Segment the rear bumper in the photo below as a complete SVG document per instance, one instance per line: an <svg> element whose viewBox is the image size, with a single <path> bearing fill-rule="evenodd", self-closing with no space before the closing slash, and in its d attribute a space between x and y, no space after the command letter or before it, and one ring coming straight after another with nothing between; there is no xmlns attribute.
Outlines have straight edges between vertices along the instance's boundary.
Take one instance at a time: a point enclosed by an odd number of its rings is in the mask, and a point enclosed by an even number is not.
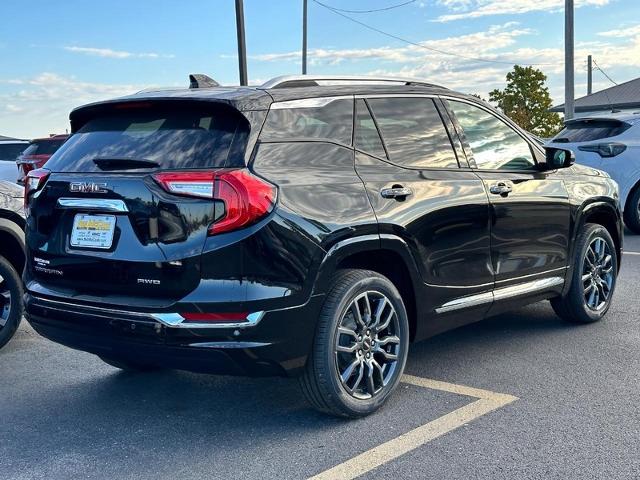
<svg viewBox="0 0 640 480"><path fill-rule="evenodd" d="M68 299L39 297L27 292L25 296L26 318L37 332L48 339L75 349L123 361L127 360L169 368L205 373L254 376L295 376L302 371L312 346L317 317L323 300L321 295L311 297L305 305L261 313L257 323L240 328L232 325L220 328L187 327L168 324L150 313L137 311L113 310L76 303Z"/></svg>

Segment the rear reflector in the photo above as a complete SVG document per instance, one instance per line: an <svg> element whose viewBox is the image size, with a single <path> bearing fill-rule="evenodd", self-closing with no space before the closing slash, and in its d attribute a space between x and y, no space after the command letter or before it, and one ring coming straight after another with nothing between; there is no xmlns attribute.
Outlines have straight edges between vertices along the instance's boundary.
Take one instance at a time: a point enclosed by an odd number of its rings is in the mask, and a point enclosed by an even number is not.
<svg viewBox="0 0 640 480"><path fill-rule="evenodd" d="M185 322L237 322L248 321L247 318L250 312L238 313L206 313L197 312L193 313L180 313L185 320Z"/></svg>
<svg viewBox="0 0 640 480"><path fill-rule="evenodd" d="M161 172L152 176L164 190L170 193L182 196L220 200L224 202L225 210L223 217L209 227L209 235L233 231L253 224L272 211L276 200L276 187L245 169L222 169L214 171Z"/></svg>

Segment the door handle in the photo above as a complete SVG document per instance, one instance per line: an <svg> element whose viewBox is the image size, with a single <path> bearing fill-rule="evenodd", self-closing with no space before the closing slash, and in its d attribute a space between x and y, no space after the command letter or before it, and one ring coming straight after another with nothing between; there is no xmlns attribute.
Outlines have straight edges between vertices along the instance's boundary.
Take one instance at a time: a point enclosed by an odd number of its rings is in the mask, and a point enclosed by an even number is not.
<svg viewBox="0 0 640 480"><path fill-rule="evenodd" d="M502 195L505 196L512 192L512 186L504 182L500 182L490 187L490 193L498 195Z"/></svg>
<svg viewBox="0 0 640 480"><path fill-rule="evenodd" d="M412 190L407 187L398 186L394 186L391 188L385 188L381 190L381 196L385 198L403 199L412 194Z"/></svg>

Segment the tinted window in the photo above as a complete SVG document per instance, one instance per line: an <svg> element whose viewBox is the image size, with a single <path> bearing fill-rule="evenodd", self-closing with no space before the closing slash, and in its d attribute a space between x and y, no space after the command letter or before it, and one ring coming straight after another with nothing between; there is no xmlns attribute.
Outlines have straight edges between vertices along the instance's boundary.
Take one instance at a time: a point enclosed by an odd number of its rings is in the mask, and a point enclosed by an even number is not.
<svg viewBox="0 0 640 480"><path fill-rule="evenodd" d="M464 135L470 146L477 168L484 169L514 170L525 169L530 169L535 165L529 145L516 131L492 114L475 106L463 102L450 101L449 106L463 129Z"/></svg>
<svg viewBox="0 0 640 480"><path fill-rule="evenodd" d="M554 141L577 142L584 142L598 140L619 135L629 128L629 124L615 120L582 120L569 123L554 139Z"/></svg>
<svg viewBox="0 0 640 480"><path fill-rule="evenodd" d="M368 100L384 140L391 161L399 165L415 168L457 168L458 164L447 133L441 118L432 100L427 98L385 98Z"/></svg>
<svg viewBox="0 0 640 480"><path fill-rule="evenodd" d="M356 148L363 151L379 157L386 158L386 154L376 126L364 100L360 99L356 101L356 110L355 133L354 144Z"/></svg>
<svg viewBox="0 0 640 480"><path fill-rule="evenodd" d="M261 134L261 140L272 140L296 138L317 139L325 139L336 142L351 145L351 141L353 125L353 99L317 98L274 103L271 107Z"/></svg>
<svg viewBox="0 0 640 480"><path fill-rule="evenodd" d="M111 113L91 119L66 142L47 163L47 168L56 171L101 171L93 161L97 158L114 159L143 159L156 162L162 169L220 167L241 165L242 148L237 148L245 141L248 128L242 121L239 113L231 109L219 107L206 111L182 108L160 109L154 108Z"/></svg>
<svg viewBox="0 0 640 480"><path fill-rule="evenodd" d="M56 140L40 140L32 142L30 149L33 148L33 149L26 153L30 154L47 155L51 155L57 151L61 147L65 140L61 139Z"/></svg>
<svg viewBox="0 0 640 480"><path fill-rule="evenodd" d="M18 156L24 151L27 145L23 143L24 144L0 144L0 161L15 161Z"/></svg>

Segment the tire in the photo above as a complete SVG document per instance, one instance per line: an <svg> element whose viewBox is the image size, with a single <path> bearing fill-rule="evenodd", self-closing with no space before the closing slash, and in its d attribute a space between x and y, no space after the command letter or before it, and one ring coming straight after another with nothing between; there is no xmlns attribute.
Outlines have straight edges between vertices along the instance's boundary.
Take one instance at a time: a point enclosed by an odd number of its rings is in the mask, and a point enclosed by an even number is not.
<svg viewBox="0 0 640 480"><path fill-rule="evenodd" d="M632 195L628 199L624 214L624 222L627 227L631 231L636 234L640 234L640 186L633 191Z"/></svg>
<svg viewBox="0 0 640 480"><path fill-rule="evenodd" d="M98 356L101 360L111 366L122 370L128 372L149 372L153 371L160 370L160 368L155 366L126 361L113 359L101 356Z"/></svg>
<svg viewBox="0 0 640 480"><path fill-rule="evenodd" d="M595 224L586 224L577 239L573 262L571 286L566 296L553 298L550 303L557 315L566 320L576 323L592 323L601 320L605 315L610 307L616 284L618 267L615 245L608 231L603 226Z"/></svg>
<svg viewBox="0 0 640 480"><path fill-rule="evenodd" d="M13 266L4 257L0 256L0 348L2 348L14 335L21 321L23 314L23 288L20 276Z"/></svg>
<svg viewBox="0 0 640 480"><path fill-rule="evenodd" d="M300 381L303 393L313 407L321 412L340 417L357 418L371 414L381 407L397 387L405 367L409 340L409 326L406 310L398 290L387 278L373 271L349 269L338 271L334 276L319 317L312 351ZM361 313L362 322L357 322L356 309Z"/></svg>

